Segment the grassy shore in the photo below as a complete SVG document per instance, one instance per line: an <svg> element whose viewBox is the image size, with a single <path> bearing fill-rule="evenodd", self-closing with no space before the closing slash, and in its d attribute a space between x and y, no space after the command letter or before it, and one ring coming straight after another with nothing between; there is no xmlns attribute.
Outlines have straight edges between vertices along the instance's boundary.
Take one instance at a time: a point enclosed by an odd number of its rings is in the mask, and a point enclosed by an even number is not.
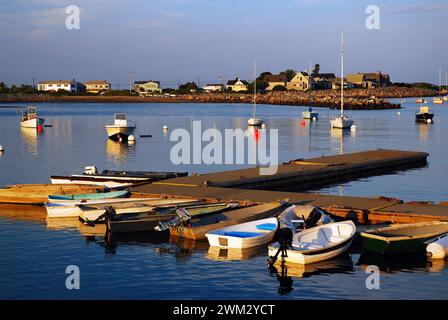
<svg viewBox="0 0 448 320"><path fill-rule="evenodd" d="M37 103L41 102L52 103L253 103L253 96L248 93L199 93L197 94L169 95L157 95L145 97L133 96L83 95L67 95L33 94L28 95L20 94L6 94L0 95L0 103ZM434 90L415 88L391 87L387 88L365 89L353 89L345 91L345 105L347 109L360 110L367 110L396 109L400 108L400 104L394 104L384 100L387 98L396 98L417 97L434 96L438 94ZM306 93L304 92L271 92L257 95L257 103L262 104L285 105L309 105L332 108L338 108L340 104L340 94L339 90L319 90Z"/></svg>

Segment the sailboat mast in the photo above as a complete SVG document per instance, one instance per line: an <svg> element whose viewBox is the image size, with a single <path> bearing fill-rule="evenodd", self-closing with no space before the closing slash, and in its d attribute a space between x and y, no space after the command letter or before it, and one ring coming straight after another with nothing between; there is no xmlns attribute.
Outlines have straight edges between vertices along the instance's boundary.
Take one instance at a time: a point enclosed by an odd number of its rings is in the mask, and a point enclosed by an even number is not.
<svg viewBox="0 0 448 320"><path fill-rule="evenodd" d="M344 115L344 32L342 32L341 39L341 117L345 116Z"/></svg>
<svg viewBox="0 0 448 320"><path fill-rule="evenodd" d="M440 67L439 68L439 96L441 96L441 81L442 81L441 79L442 75L442 71Z"/></svg>
<svg viewBox="0 0 448 320"><path fill-rule="evenodd" d="M254 96L253 101L254 106L253 109L253 117L255 120L256 110L256 82L257 84L256 79L256 60L254 63L254 87L253 92Z"/></svg>

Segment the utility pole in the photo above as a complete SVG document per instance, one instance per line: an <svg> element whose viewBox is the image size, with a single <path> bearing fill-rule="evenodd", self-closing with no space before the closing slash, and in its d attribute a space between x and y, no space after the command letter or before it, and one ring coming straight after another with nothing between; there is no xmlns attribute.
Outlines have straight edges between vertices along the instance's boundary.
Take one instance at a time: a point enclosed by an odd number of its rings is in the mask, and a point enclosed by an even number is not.
<svg viewBox="0 0 448 320"><path fill-rule="evenodd" d="M180 77L178 77L177 80L178 90L180 87Z"/></svg>
<svg viewBox="0 0 448 320"><path fill-rule="evenodd" d="M117 84L117 91L121 90L120 89L120 82L118 79Z"/></svg>
<svg viewBox="0 0 448 320"><path fill-rule="evenodd" d="M132 81L133 73L131 72L128 73L129 85L129 93L132 94Z"/></svg>
<svg viewBox="0 0 448 320"><path fill-rule="evenodd" d="M32 84L32 88L35 89L35 78L33 78Z"/></svg>
<svg viewBox="0 0 448 320"><path fill-rule="evenodd" d="M200 88L200 78L198 75L197 80L197 87Z"/></svg>

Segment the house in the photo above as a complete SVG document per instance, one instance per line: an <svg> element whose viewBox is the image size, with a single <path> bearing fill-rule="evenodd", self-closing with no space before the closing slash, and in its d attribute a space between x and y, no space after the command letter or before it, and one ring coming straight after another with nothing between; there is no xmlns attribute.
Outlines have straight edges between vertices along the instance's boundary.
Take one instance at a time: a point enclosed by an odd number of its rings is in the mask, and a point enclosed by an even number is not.
<svg viewBox="0 0 448 320"><path fill-rule="evenodd" d="M374 73L367 73L347 74L347 81L354 83L358 87L364 88L385 87L391 85L390 76L387 74L383 74L379 71Z"/></svg>
<svg viewBox="0 0 448 320"><path fill-rule="evenodd" d="M222 84L207 84L207 85L203 87L203 90L207 92L220 92L224 91L224 85Z"/></svg>
<svg viewBox="0 0 448 320"><path fill-rule="evenodd" d="M148 81L135 81L134 84L134 90L135 92L140 94L151 93L159 93L163 91L160 87L160 82L158 81L150 80Z"/></svg>
<svg viewBox="0 0 448 320"><path fill-rule="evenodd" d="M312 79L310 75L306 72L305 71L301 71L296 74L291 80L291 81L287 82L287 89L290 90L299 91L303 91L311 89Z"/></svg>
<svg viewBox="0 0 448 320"><path fill-rule="evenodd" d="M268 91L272 90L277 86L282 86L286 87L287 80L287 76L285 74L281 74L277 75L265 75L262 79L268 83L268 87L265 89Z"/></svg>
<svg viewBox="0 0 448 320"><path fill-rule="evenodd" d="M311 87L313 89L331 89L332 87L332 80L336 78L335 74L331 73L321 73L317 74L312 74Z"/></svg>
<svg viewBox="0 0 448 320"><path fill-rule="evenodd" d="M106 92L110 90L110 84L105 80L93 80L89 81L83 82L86 87L86 91L90 93L101 93Z"/></svg>
<svg viewBox="0 0 448 320"><path fill-rule="evenodd" d="M60 90L64 90L70 92L82 92L84 87L81 83L77 82L76 83L75 79L72 80L58 80L42 81L38 83L38 91L56 92Z"/></svg>
<svg viewBox="0 0 448 320"><path fill-rule="evenodd" d="M238 76L235 80L231 80L227 81L226 90L228 90L234 92L247 91L249 87L249 83L247 81L243 80L241 80Z"/></svg>
<svg viewBox="0 0 448 320"><path fill-rule="evenodd" d="M340 87L341 83L341 79L339 78L334 78L330 80L332 87L331 85L331 89L336 90L342 88ZM351 82L350 82L345 79L344 82L344 88L347 89L351 89L355 88L355 84Z"/></svg>

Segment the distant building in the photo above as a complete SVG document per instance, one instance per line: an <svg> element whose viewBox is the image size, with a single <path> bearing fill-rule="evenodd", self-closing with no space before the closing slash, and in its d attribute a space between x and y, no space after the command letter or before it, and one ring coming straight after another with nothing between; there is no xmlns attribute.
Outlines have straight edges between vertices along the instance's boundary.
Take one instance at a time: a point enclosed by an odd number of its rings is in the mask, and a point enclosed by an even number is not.
<svg viewBox="0 0 448 320"><path fill-rule="evenodd" d="M220 92L224 91L224 85L222 84L207 84L207 85L203 87L203 91L204 90L207 92Z"/></svg>
<svg viewBox="0 0 448 320"><path fill-rule="evenodd" d="M38 91L56 92L60 90L64 90L70 92L82 92L85 87L81 83L77 82L76 83L75 79L72 80L58 80L42 81L38 83Z"/></svg>
<svg viewBox="0 0 448 320"><path fill-rule="evenodd" d="M99 93L106 92L110 90L110 84L105 80L92 80L90 81L84 82L84 84L86 87L86 91L92 93Z"/></svg>
<svg viewBox="0 0 448 320"><path fill-rule="evenodd" d="M265 89L268 91L273 90L274 87L278 86L282 86L286 87L287 81L287 76L284 74L280 74L278 75L265 75L263 79L268 83L268 87Z"/></svg>
<svg viewBox="0 0 448 320"><path fill-rule="evenodd" d="M341 79L339 78L334 78L330 80L332 87L330 87L334 90L340 89L341 81ZM351 82L350 82L345 79L344 82L344 88L347 89L351 89L355 88L355 84Z"/></svg>
<svg viewBox="0 0 448 320"><path fill-rule="evenodd" d="M335 74L331 73L320 73L318 74L312 74L311 77L312 77L311 82L311 88L314 89L331 89L332 87L332 80L336 78Z"/></svg>
<svg viewBox="0 0 448 320"><path fill-rule="evenodd" d="M159 93L163 91L160 87L160 82L158 81L150 80L148 81L135 81L134 84L134 90L135 92L140 94L151 93Z"/></svg>
<svg viewBox="0 0 448 320"><path fill-rule="evenodd" d="M226 90L230 90L234 92L247 91L249 86L249 84L248 82L237 77L235 80L230 80L228 81L226 86Z"/></svg>
<svg viewBox="0 0 448 320"><path fill-rule="evenodd" d="M347 74L347 81L354 83L358 87L364 88L385 87L391 85L390 76L387 74L383 74L379 71L374 73L367 73Z"/></svg>
<svg viewBox="0 0 448 320"><path fill-rule="evenodd" d="M287 89L290 90L299 91L303 91L311 89L311 85L312 81L311 77L307 72L303 71L296 73L296 75L290 80L292 81L287 82Z"/></svg>

